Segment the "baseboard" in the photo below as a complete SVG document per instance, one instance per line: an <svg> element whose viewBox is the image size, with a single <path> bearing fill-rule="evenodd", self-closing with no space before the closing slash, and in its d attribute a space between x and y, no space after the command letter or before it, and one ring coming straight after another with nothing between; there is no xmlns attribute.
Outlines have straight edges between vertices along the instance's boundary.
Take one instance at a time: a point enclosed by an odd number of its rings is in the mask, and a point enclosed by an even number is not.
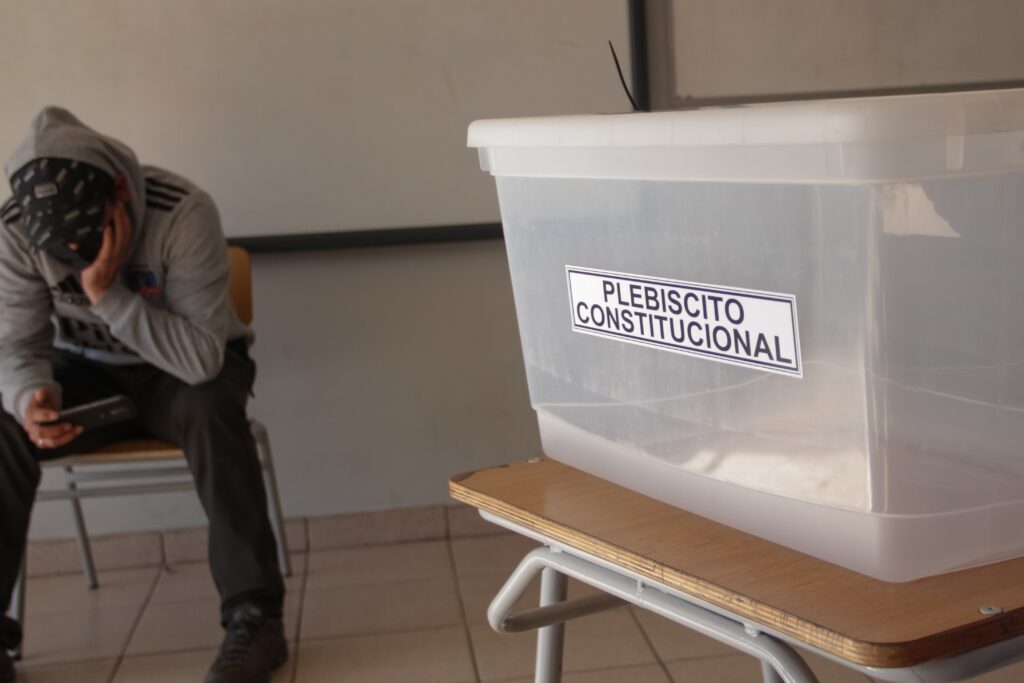
<svg viewBox="0 0 1024 683"><path fill-rule="evenodd" d="M338 548L460 538L505 533L502 529L482 520L474 508L460 504L404 508L287 519L285 533L291 553L303 553ZM133 532L90 536L94 565L101 571L207 561L207 527L186 528ZM27 562L29 576L46 576L81 572L81 563L76 538L29 541Z"/></svg>

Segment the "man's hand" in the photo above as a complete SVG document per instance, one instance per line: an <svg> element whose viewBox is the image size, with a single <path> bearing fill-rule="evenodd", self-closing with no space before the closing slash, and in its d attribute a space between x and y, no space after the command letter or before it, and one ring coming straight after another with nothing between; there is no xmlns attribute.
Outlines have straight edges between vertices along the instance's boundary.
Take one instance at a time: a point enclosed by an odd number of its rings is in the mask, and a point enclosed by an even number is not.
<svg viewBox="0 0 1024 683"><path fill-rule="evenodd" d="M35 391L25 413L25 418L23 426L33 444L42 449L48 449L60 447L70 442L83 432L82 428L66 422L48 424L59 418L60 398L56 390L51 387L44 387Z"/></svg>
<svg viewBox="0 0 1024 683"><path fill-rule="evenodd" d="M96 305L116 279L127 259L131 241L132 225L126 210L126 204L120 201L110 200L106 209L111 218L111 224L104 229L101 248L94 262L82 271L81 276L82 287L92 305Z"/></svg>

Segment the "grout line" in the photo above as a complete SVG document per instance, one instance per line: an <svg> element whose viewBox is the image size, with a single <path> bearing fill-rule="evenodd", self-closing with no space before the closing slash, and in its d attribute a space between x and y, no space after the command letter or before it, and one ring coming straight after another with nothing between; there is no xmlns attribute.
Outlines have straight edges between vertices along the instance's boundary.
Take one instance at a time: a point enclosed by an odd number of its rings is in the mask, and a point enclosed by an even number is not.
<svg viewBox="0 0 1024 683"><path fill-rule="evenodd" d="M461 622L449 624L394 629L383 631L374 631L329 635L311 636L304 639L302 643L319 643L346 640L353 640L365 638L378 638L383 637L434 633L440 630L458 629L462 626Z"/></svg>
<svg viewBox="0 0 1024 683"><path fill-rule="evenodd" d="M116 656L86 656L81 658L71 659L64 659L58 658L54 659L54 654L40 658L33 658L29 665L24 658L15 662L16 667L21 666L31 666L35 668L69 667L70 666L96 664L115 661Z"/></svg>
<svg viewBox="0 0 1024 683"><path fill-rule="evenodd" d="M162 559L162 567L169 567L167 545L167 530L163 530L160 536L160 547Z"/></svg>
<svg viewBox="0 0 1024 683"><path fill-rule="evenodd" d="M160 561L159 566L162 568L169 568L169 564L167 549L167 530L160 530L160 542L159 546L160 556Z"/></svg>
<svg viewBox="0 0 1024 683"><path fill-rule="evenodd" d="M118 655L108 678L107 683L113 683L124 659L127 654L128 647L151 601L157 586L163 574L164 568L160 567L155 570L155 575L149 590L143 601L138 613L130 628L121 651Z"/></svg>
<svg viewBox="0 0 1024 683"><path fill-rule="evenodd" d="M292 653L289 659L289 665L292 667L290 681L296 683L299 662L300 658L300 648L303 618L310 564L308 551L303 559L303 570L298 597L299 601L297 615L296 627L292 648Z"/></svg>
<svg viewBox="0 0 1024 683"><path fill-rule="evenodd" d="M625 671L637 669L641 669L654 665L651 663L636 663L632 664L627 664L615 665L599 668L586 668L567 670L563 670L563 678L568 674L587 674L607 672ZM484 683L507 683L511 681L520 681L527 677L521 676L505 676L505 677L494 679L489 679ZM670 676L669 681L673 680Z"/></svg>
<svg viewBox="0 0 1024 683"><path fill-rule="evenodd" d="M451 575L416 578L398 578L391 580L362 581L344 582L333 585L306 587L306 592L316 594L338 591L380 588L397 588L428 584L443 584L458 588L457 584Z"/></svg>
<svg viewBox="0 0 1024 683"><path fill-rule="evenodd" d="M463 533L450 537L454 540L469 540L513 535L516 533L499 527L494 531L475 533Z"/></svg>
<svg viewBox="0 0 1024 683"><path fill-rule="evenodd" d="M460 578L457 569L450 537L446 542L450 566L455 583L456 591L456 596L462 620L462 626L469 652L475 681L479 683L481 679L479 666L469 627L469 622L465 602L463 596L463 590ZM448 533L448 517L446 513L445 517L446 531Z"/></svg>
<svg viewBox="0 0 1024 683"><path fill-rule="evenodd" d="M667 681L671 683L674 679L668 670L666 664L662 659L654 645L652 640L639 619L633 605L628 605L627 610L653 655L660 668L665 675Z"/></svg>
<svg viewBox="0 0 1024 683"><path fill-rule="evenodd" d="M314 553L327 552L339 550L364 549L388 547L389 546L433 543L444 542L448 540L445 536L441 535L431 535L433 536L402 539L384 542L349 543L333 545L319 545L314 548L311 546L309 552Z"/></svg>
<svg viewBox="0 0 1024 683"><path fill-rule="evenodd" d="M215 655L218 650L218 646L204 646L200 647L189 647L152 651L147 651L130 654L125 654L122 658L123 661L178 655L193 653L211 653Z"/></svg>
<svg viewBox="0 0 1024 683"><path fill-rule="evenodd" d="M759 662L762 661L755 656L737 649L733 652L708 655L702 655L690 657L682 657L666 660L666 663L695 662L730 659L747 657Z"/></svg>
<svg viewBox="0 0 1024 683"><path fill-rule="evenodd" d="M459 623L441 624L403 628L397 628L385 630L352 632L339 634L311 636L304 638L303 643L319 643L331 641L371 638L432 633L440 630L453 629L458 629L463 626L461 618Z"/></svg>

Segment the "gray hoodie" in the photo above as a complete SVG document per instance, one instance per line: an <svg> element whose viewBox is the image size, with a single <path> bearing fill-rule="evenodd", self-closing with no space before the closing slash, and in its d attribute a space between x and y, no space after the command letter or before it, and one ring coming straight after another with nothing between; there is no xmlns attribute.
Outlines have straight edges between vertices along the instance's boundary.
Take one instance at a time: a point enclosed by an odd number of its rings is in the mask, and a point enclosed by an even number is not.
<svg viewBox="0 0 1024 683"><path fill-rule="evenodd" d="M4 166L8 178L26 163L42 156L84 161L113 175L124 174L131 194L129 209L134 227L128 258L120 277L94 307L83 292L78 272L44 253L31 253L17 226L21 218L19 206L9 199L0 209L3 223L0 233L0 395L5 410L21 422L33 391L44 385L55 386L50 361L54 346L93 360L118 365L149 363L191 385L207 381L219 374L227 341L242 337L251 342L253 333L237 319L229 294L227 251L217 210L209 195L184 178L163 169L139 165L133 152L124 144L88 128L66 110L49 106L34 118L28 134Z"/></svg>

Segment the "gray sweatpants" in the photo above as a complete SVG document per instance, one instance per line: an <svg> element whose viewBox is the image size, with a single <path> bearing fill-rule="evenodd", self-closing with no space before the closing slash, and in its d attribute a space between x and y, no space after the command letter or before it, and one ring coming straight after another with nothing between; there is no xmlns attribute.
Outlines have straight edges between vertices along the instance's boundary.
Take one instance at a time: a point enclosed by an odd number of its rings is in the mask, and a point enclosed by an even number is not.
<svg viewBox="0 0 1024 683"><path fill-rule="evenodd" d="M61 449L37 449L14 418L0 410L0 609L0 647L15 648L20 641L20 626L2 615L10 601L25 547L31 509L41 475L38 461L89 449L124 438L148 436L164 440L183 448L202 504L209 520L209 554L211 571L220 594L222 624L238 604L256 603L272 616L281 614L284 587L277 561L276 543L268 517L264 484L246 413L246 404L255 378L255 367L241 341L229 343L222 370L214 380L191 386L150 365L114 366L88 361L67 353L57 353L53 363L55 378L63 387L65 408L117 394L127 395L138 407L137 419L84 433Z"/></svg>

